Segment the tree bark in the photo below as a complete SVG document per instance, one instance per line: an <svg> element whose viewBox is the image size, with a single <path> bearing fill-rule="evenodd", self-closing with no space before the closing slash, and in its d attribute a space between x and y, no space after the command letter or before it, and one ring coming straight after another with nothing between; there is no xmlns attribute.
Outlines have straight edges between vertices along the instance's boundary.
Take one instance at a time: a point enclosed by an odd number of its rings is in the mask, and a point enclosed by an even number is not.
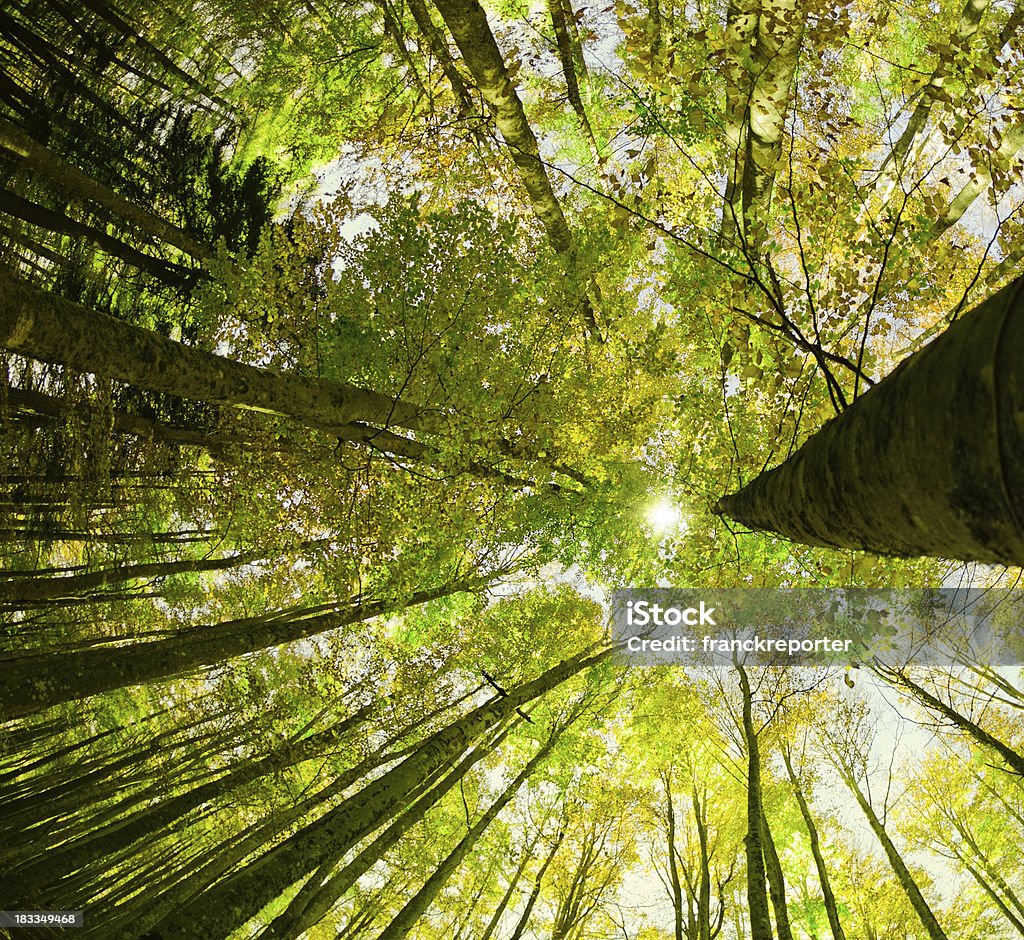
<svg viewBox="0 0 1024 940"><path fill-rule="evenodd" d="M188 289L194 284L200 272L190 270L147 254L95 227L79 221L59 212L33 202L5 189L0 189L0 212L51 232L80 237L97 245L110 256L118 258L177 289Z"/></svg>
<svg viewBox="0 0 1024 940"><path fill-rule="evenodd" d="M883 161L875 185L875 190L881 197L886 203L902 179L904 170L916 152L920 151L927 140L927 127L932 107L942 92L953 56L964 53L978 30L982 19L989 6L989 0L967 0L960 17L956 30L949 42L950 54L941 56L929 80L919 93L919 99L907 122L903 132Z"/></svg>
<svg viewBox="0 0 1024 940"><path fill-rule="evenodd" d="M928 555L1014 565L1024 564L1024 393L1024 278L1020 278L954 323L932 343L906 359L895 370L817 432L787 461L716 504L715 511L746 525L807 544L865 550L888 555Z"/></svg>
<svg viewBox="0 0 1024 940"><path fill-rule="evenodd" d="M20 354L184 398L290 417L312 427L339 427L358 420L377 425L397 424L412 429L421 428L421 410L377 393L342 383L262 369L186 346L160 335L36 289L0 267L0 345Z"/></svg>
<svg viewBox="0 0 1024 940"><path fill-rule="evenodd" d="M428 8L424 0L408 0L409 9L416 23L417 27L429 46L431 52L437 60L459 104L460 116L472 115L474 108L473 100L449 51L446 40L432 19Z"/></svg>
<svg viewBox="0 0 1024 940"><path fill-rule="evenodd" d="M301 935L323 919L338 900L415 825L423 819L431 808L458 783L473 766L499 746L507 735L508 729L493 740L473 749L439 782L418 799L340 871L325 881L316 874L301 888L285 911L274 920L257 940L282 940ZM332 869L337 862L337 856L330 859Z"/></svg>
<svg viewBox="0 0 1024 940"><path fill-rule="evenodd" d="M765 233L778 162L781 156L786 114L790 103L793 81L799 57L806 15L803 5L794 0L762 0L757 22L755 47L753 51L752 80L747 106L745 144L746 148L742 179L742 201L743 227L747 242L756 251Z"/></svg>
<svg viewBox="0 0 1024 940"><path fill-rule="evenodd" d="M112 690L173 677L250 652L276 646L385 614L396 608L394 602L383 600L363 603L355 602L340 610L303 617L300 610L285 617L264 616L187 628L168 638L127 644L110 648L88 649L56 656L33 657L0 662L0 718L7 719L32 714L61 703L81 699ZM473 588L468 583L458 582L418 592L397 605L406 608Z"/></svg>
<svg viewBox="0 0 1024 940"><path fill-rule="evenodd" d="M747 751L747 832L744 838L748 887L747 896L752 940L774 940L772 931L766 883L767 876L764 859L759 745L757 733L753 723L752 696L748 677L744 665L736 663L742 695L742 732Z"/></svg>

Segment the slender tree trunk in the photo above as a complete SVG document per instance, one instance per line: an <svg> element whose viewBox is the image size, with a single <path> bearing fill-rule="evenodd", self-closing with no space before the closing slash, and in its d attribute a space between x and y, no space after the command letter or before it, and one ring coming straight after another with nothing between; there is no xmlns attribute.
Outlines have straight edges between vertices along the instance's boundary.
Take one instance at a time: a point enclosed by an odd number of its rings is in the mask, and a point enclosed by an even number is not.
<svg viewBox="0 0 1024 940"><path fill-rule="evenodd" d="M745 851L747 864L748 904L752 940L774 940L772 931L766 882L766 870L764 861L759 741L753 722L751 689L745 667L737 662L736 667L739 676L742 696L742 729L747 752L747 832L744 838Z"/></svg>
<svg viewBox="0 0 1024 940"><path fill-rule="evenodd" d="M565 830L561 828L535 877L531 893L512 933L508 940L521 940L525 932L540 894L544 877L557 852L564 838Z"/></svg>
<svg viewBox="0 0 1024 940"><path fill-rule="evenodd" d="M283 940L300 935L317 924L327 915L334 904L415 825L455 786L460 783L470 768L501 745L511 728L504 731L491 741L470 751L437 785L432 787L403 813L339 872L325 881L316 874L301 888L286 910L274 920L260 936L258 940ZM330 858L325 877L338 861L336 854Z"/></svg>
<svg viewBox="0 0 1024 940"><path fill-rule="evenodd" d="M792 764L788 747L783 747L782 755L802 817L808 832L810 846L821 886L826 913L834 940L847 940L839 917L836 899L832 890L827 868L821 849L817 828Z"/></svg>
<svg viewBox="0 0 1024 940"><path fill-rule="evenodd" d="M706 795L701 799L696 783L694 783L691 796L698 839L700 869L698 879L697 918L697 940L712 940L713 935L711 917L711 886L710 857L708 841L707 802Z"/></svg>
<svg viewBox="0 0 1024 940"><path fill-rule="evenodd" d="M37 174L46 178L59 188L98 205L142 231L176 248L199 261L212 257L210 249L199 244L192 236L126 199L63 160L47 148L41 145L7 121L0 119L0 146L23 159L27 167Z"/></svg>
<svg viewBox="0 0 1024 940"><path fill-rule="evenodd" d="M491 32L485 12L477 0L434 0L495 120L526 189L533 209L544 228L550 243L561 258L573 291L579 295L581 314L590 335L600 339L600 332L592 306L584 288L578 265L577 246L553 189L533 131L527 119L522 103L510 78L500 50Z"/></svg>
<svg viewBox="0 0 1024 940"><path fill-rule="evenodd" d="M501 52L492 35L485 12L476 0L435 0L435 5L441 14L495 119L530 198L534 211L542 223L551 243L559 253L574 252L574 241L540 156L537 140L527 119L520 99L509 77Z"/></svg>
<svg viewBox="0 0 1024 940"><path fill-rule="evenodd" d="M91 599L104 599L104 594L94 595L90 593L141 579L163 578L179 574L228 570L262 557L262 553L243 553L225 558L171 561L111 567L98 571L62 577L54 577L42 579L22 579L7 581L0 580L0 601L14 606L27 602L47 601L89 594Z"/></svg>
<svg viewBox="0 0 1024 940"><path fill-rule="evenodd" d="M667 828L667 846L669 866L669 886L673 907L675 940L685 940L684 925L684 894L682 882L680 878L676 842L676 818L671 789L671 774L667 772L662 775L662 780L666 802L665 816Z"/></svg>
<svg viewBox="0 0 1024 940"><path fill-rule="evenodd" d="M1024 123L1017 123L1005 128L998 148L994 152L985 154L984 162L972 168L971 178L951 201L947 208L934 227L933 237L939 237L959 221L974 202L992 184L992 169L996 168L1004 172L1009 170L1013 160L1024 145Z"/></svg>
<svg viewBox="0 0 1024 940"><path fill-rule="evenodd" d="M508 886L487 924L484 931L480 936L478 940L491 940L532 858L533 852L541 836L541 832L539 828L537 833L523 851L522 856L514 872L510 878Z"/></svg>
<svg viewBox="0 0 1024 940"><path fill-rule="evenodd" d="M928 82L919 93L918 102L911 114L901 135L881 165L875 189L884 202L888 200L902 179L905 168L927 139L927 127L933 105L941 96L950 64L956 56L964 54L978 30L982 19L989 6L989 0L967 0L960 17L956 31L950 39L947 54L942 54Z"/></svg>
<svg viewBox="0 0 1024 940"><path fill-rule="evenodd" d="M747 104L745 146L742 181L742 200L743 226L747 241L756 252L767 231L767 222L778 162L781 156L786 117L791 99L793 81L799 58L806 15L804 6L796 0L761 0L753 52L751 87Z"/></svg>
<svg viewBox="0 0 1024 940"><path fill-rule="evenodd" d="M88 867L107 857L113 857L143 839L164 835L169 827L197 807L223 799L226 795L254 781L323 755L371 711L368 705L330 728L297 742L290 742L261 758L247 761L231 768L227 773L175 796L163 799L118 822L71 843L51 850L35 864L24 866L11 872L14 879L28 883L53 883L79 869Z"/></svg>
<svg viewBox="0 0 1024 940"><path fill-rule="evenodd" d="M188 289L194 284L198 273L149 255L95 227L76 220L63 213L42 206L5 189L0 189L0 212L51 232L81 237L97 245L109 255L120 259L175 288Z"/></svg>
<svg viewBox="0 0 1024 940"><path fill-rule="evenodd" d="M1024 281L1021 277L960 319L929 345L914 354L808 440L791 458L716 504L715 510L753 528L774 532L798 542L897 555L929 555L1015 565L1024 564L1024 428L1015 416L1024 412Z"/></svg>
<svg viewBox="0 0 1024 940"><path fill-rule="evenodd" d="M459 106L460 115L467 116L474 112L474 103L450 52L445 38L433 21L428 8L424 0L408 0L408 6L419 31L426 41L433 55L439 63L443 72L451 87Z"/></svg>
<svg viewBox="0 0 1024 940"><path fill-rule="evenodd" d="M772 906L775 913L776 928L778 940L793 940L793 935L788 915L784 874L767 818L762 809L761 817L763 840L764 856Z"/></svg>
<svg viewBox="0 0 1024 940"><path fill-rule="evenodd" d="M743 213L741 195L749 128L747 115L750 96L751 73L747 61L756 36L759 8L758 0L731 0L728 4L725 37L721 71L725 86L724 134L726 146L726 183L721 234L721 241L727 245L742 239Z"/></svg>
<svg viewBox="0 0 1024 940"><path fill-rule="evenodd" d="M948 940L931 909L924 898L915 880L907 868L884 826L849 770L842 770L841 775L865 815L871 828L881 844L897 880L907 897L931 940Z"/></svg>
<svg viewBox="0 0 1024 940"><path fill-rule="evenodd" d="M379 936L377 940L404 940L458 867L500 812L512 799L523 785L535 772L551 752L566 726L562 725L552 730L547 740L521 771L469 830L466 835L445 859L420 890L408 902Z"/></svg>
<svg viewBox="0 0 1024 940"><path fill-rule="evenodd" d="M566 12L562 0L547 0L547 7L554 31L569 102L576 114L588 143L595 166L601 166L602 160L592 128L584 106L576 73L571 39Z"/></svg>
<svg viewBox="0 0 1024 940"><path fill-rule="evenodd" d="M957 711L914 681L905 670L890 668L876 662L872 667L880 676L892 684L909 692L927 707L940 714L958 728L979 743L995 751L1016 775L1024 778L1024 756L985 730L979 725Z"/></svg>

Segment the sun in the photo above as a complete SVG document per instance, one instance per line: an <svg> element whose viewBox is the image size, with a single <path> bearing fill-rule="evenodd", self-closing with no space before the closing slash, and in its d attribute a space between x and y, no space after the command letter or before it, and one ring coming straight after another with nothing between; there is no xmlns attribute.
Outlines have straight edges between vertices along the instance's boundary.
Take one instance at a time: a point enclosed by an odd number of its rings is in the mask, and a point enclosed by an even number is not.
<svg viewBox="0 0 1024 940"><path fill-rule="evenodd" d="M646 513L646 518L649 524L656 534L665 534L677 528L683 520L683 514L679 507L667 499L663 499L657 503L649 507Z"/></svg>

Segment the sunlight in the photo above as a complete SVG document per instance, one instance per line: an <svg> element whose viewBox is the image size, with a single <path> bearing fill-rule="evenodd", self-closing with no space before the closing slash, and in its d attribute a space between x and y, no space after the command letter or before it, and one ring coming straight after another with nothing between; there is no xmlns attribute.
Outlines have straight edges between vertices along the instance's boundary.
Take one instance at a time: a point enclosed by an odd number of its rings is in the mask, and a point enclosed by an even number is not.
<svg viewBox="0 0 1024 940"><path fill-rule="evenodd" d="M667 499L662 499L647 510L646 517L649 524L657 535L666 534L679 526L683 519L683 514L679 507Z"/></svg>

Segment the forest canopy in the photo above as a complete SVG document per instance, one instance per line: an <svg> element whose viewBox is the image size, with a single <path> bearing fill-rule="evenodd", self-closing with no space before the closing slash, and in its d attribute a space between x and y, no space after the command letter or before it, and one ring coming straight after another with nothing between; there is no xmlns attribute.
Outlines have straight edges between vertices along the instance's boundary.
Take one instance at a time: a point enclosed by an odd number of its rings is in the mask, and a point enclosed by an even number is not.
<svg viewBox="0 0 1024 940"><path fill-rule="evenodd" d="M1024 186L1024 8L1006 0L730 0L726 2L517 0L229 0L176 4L130 0L7 0L0 13L0 935L137 940L405 940L977 940L1024 935L1024 691L1017 607L992 607L993 647L928 640L792 666L735 655L714 663L639 662L612 629L612 594L627 588L751 591L906 589L934 614L952 588L1016 588L1024 558ZM853 617L828 605L819 625L860 637ZM892 612L865 611L870 633Z"/></svg>

